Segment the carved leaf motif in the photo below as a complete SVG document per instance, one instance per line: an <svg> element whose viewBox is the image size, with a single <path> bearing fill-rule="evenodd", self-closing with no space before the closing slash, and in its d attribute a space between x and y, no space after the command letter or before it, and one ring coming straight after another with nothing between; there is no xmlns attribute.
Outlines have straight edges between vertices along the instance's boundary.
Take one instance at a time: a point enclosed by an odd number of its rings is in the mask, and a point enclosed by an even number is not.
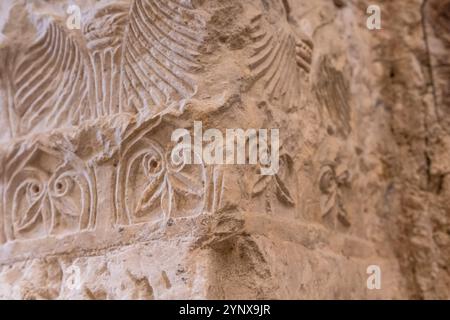
<svg viewBox="0 0 450 320"><path fill-rule="evenodd" d="M265 175L267 176L263 176L259 177L255 184L253 185L252 192L252 196L256 196L260 194L265 190L266 190L269 184L272 180L272 176Z"/></svg>
<svg viewBox="0 0 450 320"><path fill-rule="evenodd" d="M206 182L202 166L194 165L182 165L174 169L171 165L168 165L167 176L167 203L163 204L163 209L167 217L183 216L184 215L183 211L195 211L196 204L204 204L204 199L205 194Z"/></svg>
<svg viewBox="0 0 450 320"><path fill-rule="evenodd" d="M97 8L93 16L86 17L82 33L86 42L78 41L77 31L67 31L61 22L44 17L42 24L38 29L43 30L36 41L24 52L14 64L12 79L7 81L11 90L12 104L14 122L12 131L20 135L29 132L39 124L44 128L52 128L67 125L77 125L82 121L116 113L121 111L134 112L148 110L153 114L193 96L197 89L195 75L202 68L198 60L206 33L204 19L194 7L190 0L135 0L128 2L121 2Z"/></svg>
<svg viewBox="0 0 450 320"><path fill-rule="evenodd" d="M252 33L252 37L255 43L254 47L254 51L250 59L249 66L252 73L252 79L254 83L261 80L263 84L263 88L269 100L273 103L281 104L285 109L289 110L297 106L299 97L300 74L300 70L309 74L312 58L313 42L304 35L300 37L293 32L287 23L281 24L280 28L275 30L270 24L265 23L263 16L259 14L252 19L251 23Z"/></svg>
<svg viewBox="0 0 450 320"><path fill-rule="evenodd" d="M173 200L174 202L173 195L173 191L170 186L169 184L166 189L164 187L161 199L161 208L165 214L165 218L167 219L171 216L173 208Z"/></svg>
<svg viewBox="0 0 450 320"><path fill-rule="evenodd" d="M340 187L345 186L349 183L350 174L348 170L344 170L338 174L336 174L336 163L328 164L322 167L320 175L319 187L322 194L320 198L320 204L322 215L324 218L333 213L333 214L343 226L350 227L351 224L341 198Z"/></svg>
<svg viewBox="0 0 450 320"><path fill-rule="evenodd" d="M151 180L145 188L138 202L135 212L136 216L142 216L145 212L147 210L160 198L162 198L162 195L166 186L165 183L164 175L161 174Z"/></svg>
<svg viewBox="0 0 450 320"><path fill-rule="evenodd" d="M343 137L347 137L351 131L351 109L349 103L350 96L349 91L349 86L342 72L334 68L329 58L327 57L322 57L320 61L319 74L317 83L314 86L317 98L325 109L329 118L337 130Z"/></svg>
<svg viewBox="0 0 450 320"><path fill-rule="evenodd" d="M45 199L44 195L41 195L40 198L36 199L21 217L19 222L17 222L16 227L17 231L25 231L34 225L34 224L39 217L43 215L43 212L45 203Z"/></svg>
<svg viewBox="0 0 450 320"><path fill-rule="evenodd" d="M146 107L167 105L192 96L196 91L196 86L192 76L200 67L196 59L199 55L200 47L203 41L204 33L204 26L196 14L192 5L185 1L181 2L172 0L135 0L132 5L125 37L122 61L123 82L122 93L126 110L138 111Z"/></svg>
<svg viewBox="0 0 450 320"><path fill-rule="evenodd" d="M52 199L52 203L57 211L61 214L73 217L78 217L82 214L81 213L80 209L76 204L74 200L68 197L62 197L60 198Z"/></svg>
<svg viewBox="0 0 450 320"><path fill-rule="evenodd" d="M3 210L10 216L6 220L8 225L7 240L32 238L46 236L50 234L60 235L79 231L95 226L95 217L96 199L91 181L95 177L84 164L84 162L73 154L68 156L73 160L69 163L64 162L56 151L52 149L47 149L40 146L34 146L29 150L23 147L13 151L7 156L6 167L5 188L4 192L6 201L2 204Z"/></svg>
<svg viewBox="0 0 450 320"><path fill-rule="evenodd" d="M290 193L284 182L280 179L278 175L275 176L276 186L276 192L278 199L282 202L291 206L295 205L295 202L290 194Z"/></svg>
<svg viewBox="0 0 450 320"><path fill-rule="evenodd" d="M72 123L76 123L84 117L89 116L87 89L87 72L83 55L76 42L54 21L47 21L45 31L41 37L28 49L26 53L18 63L14 72L14 85L16 89L14 97L16 111L20 119L18 131L22 133L28 133L43 118L47 127L51 127L57 124L66 123L71 119Z"/></svg>
<svg viewBox="0 0 450 320"><path fill-rule="evenodd" d="M177 192L182 193L186 195L190 195L200 197L202 196L204 191L204 187L200 181L194 179L190 176L182 172L177 172L170 175L169 179L171 187Z"/></svg>
<svg viewBox="0 0 450 320"><path fill-rule="evenodd" d="M141 137L126 147L119 166L116 181L117 194L115 199L116 203L116 208L121 210L117 212L117 223L134 223L154 221L165 219L190 216L199 214L203 208L206 184L205 170L202 165L187 165L183 164L175 167L170 164L170 153L166 153L160 144L146 137ZM123 217L122 212L128 216ZM136 177L140 177L137 182Z"/></svg>
<svg viewBox="0 0 450 320"><path fill-rule="evenodd" d="M322 214L323 217L327 216L332 212L335 207L336 203L336 192L333 192L331 193L321 197L320 202Z"/></svg>
<svg viewBox="0 0 450 320"><path fill-rule="evenodd" d="M90 63L92 75L91 79L90 90L91 103L96 105L95 112L95 116L99 116L111 114L119 112L119 102L118 104L120 85L120 65L122 41L124 37L124 32L128 19L128 15L129 9L127 5L119 3L106 6L98 10L85 26L83 31L87 42L87 47L90 53Z"/></svg>

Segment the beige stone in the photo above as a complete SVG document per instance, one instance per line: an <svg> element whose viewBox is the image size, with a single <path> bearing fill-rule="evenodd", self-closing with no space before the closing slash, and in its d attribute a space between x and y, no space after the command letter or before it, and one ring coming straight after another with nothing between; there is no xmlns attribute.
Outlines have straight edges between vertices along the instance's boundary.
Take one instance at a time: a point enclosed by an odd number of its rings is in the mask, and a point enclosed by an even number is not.
<svg viewBox="0 0 450 320"><path fill-rule="evenodd" d="M450 71L450 0L380 1L381 30L367 29L369 0L74 0L2 0L0 6L0 299L450 299L450 154ZM171 153L176 144L171 138L174 131L184 127L194 136L194 121L201 121L204 130L217 128L225 137L226 129L280 129L279 170L274 175L263 175L259 164L210 164L197 154L200 163L172 163ZM381 269L381 289L368 288L370 265ZM80 9L80 28L75 27Z"/></svg>

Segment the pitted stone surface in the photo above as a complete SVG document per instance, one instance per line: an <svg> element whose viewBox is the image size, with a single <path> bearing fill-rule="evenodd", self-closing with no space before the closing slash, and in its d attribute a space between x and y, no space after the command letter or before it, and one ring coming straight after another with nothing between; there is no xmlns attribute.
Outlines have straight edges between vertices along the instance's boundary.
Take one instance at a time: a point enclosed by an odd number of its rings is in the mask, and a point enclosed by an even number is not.
<svg viewBox="0 0 450 320"><path fill-rule="evenodd" d="M366 27L368 0L227 0L103 0L49 1L3 0L0 9L0 298L29 299L311 299L450 298L450 190L448 176L450 171L449 104L450 1L381 1L382 30L370 30ZM194 121L201 121L204 129L216 129L225 134L227 129L278 128L280 134L279 169L275 175L261 175L259 165L174 164L169 160L175 144L171 134L180 127L194 132ZM382 268L382 289L368 290L366 269L373 264Z"/></svg>

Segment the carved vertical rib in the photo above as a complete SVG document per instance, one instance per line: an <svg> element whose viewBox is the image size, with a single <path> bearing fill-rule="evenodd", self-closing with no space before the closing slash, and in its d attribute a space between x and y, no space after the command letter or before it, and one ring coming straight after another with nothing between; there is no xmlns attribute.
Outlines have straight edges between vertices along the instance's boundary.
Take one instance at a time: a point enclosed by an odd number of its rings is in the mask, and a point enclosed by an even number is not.
<svg viewBox="0 0 450 320"><path fill-rule="evenodd" d="M0 116L4 117L6 123L8 127L5 131L8 132L10 137L14 137L16 135L17 125L17 121L18 121L16 113L14 109L14 94L12 84L11 73L11 68L14 64L14 56L16 55L11 54L10 50L6 49L1 52L0 73L0 88L3 88L0 92L0 96L3 102L4 107Z"/></svg>
<svg viewBox="0 0 450 320"><path fill-rule="evenodd" d="M90 53L91 71L93 75L90 86L91 90L91 101L95 106L95 117L113 114L119 112L118 96L119 92L120 72L121 42L123 38L125 25L126 25L128 16L128 7L123 5L112 5L100 9L94 16L91 22L87 23L83 29L87 42L87 46Z"/></svg>

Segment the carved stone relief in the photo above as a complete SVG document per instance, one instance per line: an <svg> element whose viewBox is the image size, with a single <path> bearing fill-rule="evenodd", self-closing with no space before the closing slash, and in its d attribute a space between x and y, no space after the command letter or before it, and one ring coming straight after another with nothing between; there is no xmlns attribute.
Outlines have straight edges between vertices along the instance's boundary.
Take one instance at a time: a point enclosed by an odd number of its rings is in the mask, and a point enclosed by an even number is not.
<svg viewBox="0 0 450 320"><path fill-rule="evenodd" d="M21 239L30 239L52 235L63 235L69 233L76 233L83 230L94 228L96 219L96 182L94 170L90 168L80 159L66 150L54 150L41 146L34 146L26 150L22 149L15 149L5 160L5 167L3 196L4 227L8 240Z"/></svg>
<svg viewBox="0 0 450 320"><path fill-rule="evenodd" d="M448 288L422 275L438 271L443 280L447 263L445 249L448 242L446 217L442 214L426 220L422 214L433 192L441 212L448 212L445 199L448 184L445 128L448 90L448 1L400 2L399 20L388 17L382 31L369 31L365 26L365 1L291 0L56 0L0 0L0 272L0 298L61 299L73 298L92 299L191 299L402 298L439 291L448 296ZM279 150L277 171L265 176L263 163L250 163L251 145L247 134L244 138L244 164L237 161L210 164L205 161L205 148L229 130L279 130L278 146L257 141L255 148ZM194 148L190 161L174 161L172 135L178 128L195 135L195 122L203 125L200 152ZM428 257L432 266L404 261L403 239L414 241L416 226L428 236L429 243L414 258ZM383 291L369 291L366 286L367 265L381 265L383 272ZM67 26L69 2L80 10L80 27L74 29ZM73 289L71 270L79 271L80 285ZM403 32L408 35L397 44L391 39ZM218 135L206 141L205 132L210 129ZM382 10L392 9L390 3L383 3ZM408 198L412 190L422 196ZM414 207L414 214L409 214L408 206Z"/></svg>
<svg viewBox="0 0 450 320"><path fill-rule="evenodd" d="M174 164L171 158L172 149L165 148L157 141L139 133L134 133L124 143L119 158L119 163L117 167L115 193L116 223L123 224L153 221L166 221L171 218L190 217L201 214L205 208L205 202L207 183L207 170L204 165L186 164L187 163ZM194 155L200 164L202 160L198 155Z"/></svg>
<svg viewBox="0 0 450 320"><path fill-rule="evenodd" d="M283 153L280 157L280 169L278 173L272 176L256 176L256 182L253 184L251 192L252 198L260 199L264 199L265 207L265 211L268 213L275 213L277 206L275 206L273 202L275 201L288 208L291 207L295 207L296 200L295 199L296 194L295 183L292 178L294 171L293 160L288 153Z"/></svg>
<svg viewBox="0 0 450 320"><path fill-rule="evenodd" d="M320 201L320 205L323 219L329 221L333 226L336 222L336 218L344 227L349 227L351 224L342 197L340 188L342 188L349 184L349 174L348 170L343 170L342 168L338 168L335 163L331 163L327 164L324 164L321 169L319 181L319 187L322 194Z"/></svg>
<svg viewBox="0 0 450 320"><path fill-rule="evenodd" d="M251 18L251 39L253 40L251 57L249 63L251 74L252 83L261 83L263 92L267 93L267 100L276 105L281 107L286 111L291 111L296 108L299 108L301 89L300 82L305 76L309 74L312 61L312 55L314 46L312 41L306 34L295 28L289 20L289 10L285 1L274 1L274 8L270 8L268 13L262 11ZM281 23L273 24L274 19L278 19Z"/></svg>
<svg viewBox="0 0 450 320"><path fill-rule="evenodd" d="M190 1L183 1L182 5L178 1L137 0L129 3L120 2L96 6L87 18L82 30L70 31L65 26L65 21L57 17L30 14L28 18L39 31L32 35L36 39L15 55L8 55L4 83L8 89L6 93L10 105L9 110L10 126L14 135L22 135L34 131L37 127L54 128L81 124L87 120L123 112L150 112L155 114L193 96L197 90L195 76L202 69L198 61L206 34L204 18Z"/></svg>
<svg viewBox="0 0 450 320"><path fill-rule="evenodd" d="M317 97L321 105L323 118L331 120L330 128L346 138L351 131L351 111L349 103L350 98L348 84L345 79L344 75L333 67L328 57L320 57L318 76L317 83L314 84Z"/></svg>

